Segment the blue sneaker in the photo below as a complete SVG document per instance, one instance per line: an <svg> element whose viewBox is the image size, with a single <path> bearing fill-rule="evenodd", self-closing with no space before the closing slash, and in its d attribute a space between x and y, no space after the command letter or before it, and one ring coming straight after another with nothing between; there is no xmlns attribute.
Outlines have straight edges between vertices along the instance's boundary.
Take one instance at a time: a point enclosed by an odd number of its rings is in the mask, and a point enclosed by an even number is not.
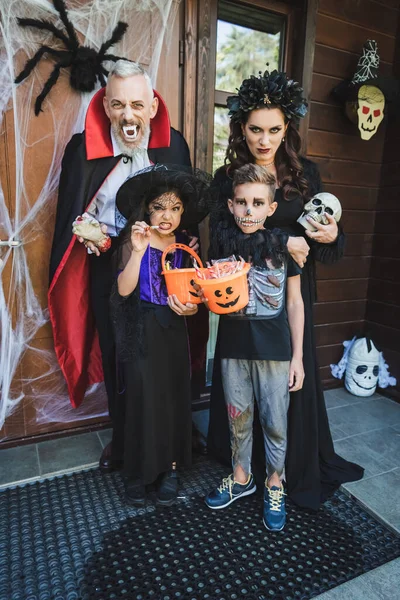
<svg viewBox="0 0 400 600"><path fill-rule="evenodd" d="M263 522L266 528L271 531L280 531L284 528L286 520L285 500L284 498L285 494L283 486L279 488L275 486L269 489L265 483L264 500Z"/></svg>
<svg viewBox="0 0 400 600"><path fill-rule="evenodd" d="M223 479L222 484L206 496L205 502L208 507L212 509L221 509L226 507L239 498L253 494L256 490L256 486L254 482L253 475L249 474L248 480L244 485L234 481L233 475L229 475L228 477Z"/></svg>

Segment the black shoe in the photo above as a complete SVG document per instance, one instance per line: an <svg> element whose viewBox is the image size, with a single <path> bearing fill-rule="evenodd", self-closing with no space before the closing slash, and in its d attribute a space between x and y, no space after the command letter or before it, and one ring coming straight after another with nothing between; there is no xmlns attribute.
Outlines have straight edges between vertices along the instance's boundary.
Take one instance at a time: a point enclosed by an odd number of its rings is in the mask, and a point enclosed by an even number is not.
<svg viewBox="0 0 400 600"><path fill-rule="evenodd" d="M123 465L123 460L117 460L112 458L112 446L111 441L103 450L100 458L99 465L100 471L103 473L110 473L122 469Z"/></svg>
<svg viewBox="0 0 400 600"><path fill-rule="evenodd" d="M145 506L146 494L145 487L141 480L135 479L127 479L125 483L125 501L129 504L135 506Z"/></svg>
<svg viewBox="0 0 400 600"><path fill-rule="evenodd" d="M176 500L178 492L178 475L176 470L172 470L165 473L162 478L159 486L157 492L157 503L161 505L168 506L173 504Z"/></svg>

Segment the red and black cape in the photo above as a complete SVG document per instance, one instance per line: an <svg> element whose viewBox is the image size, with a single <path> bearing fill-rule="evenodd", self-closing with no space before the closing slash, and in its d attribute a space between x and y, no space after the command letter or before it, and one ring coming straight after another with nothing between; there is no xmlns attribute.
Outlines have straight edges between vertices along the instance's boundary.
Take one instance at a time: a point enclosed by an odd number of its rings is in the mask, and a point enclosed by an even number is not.
<svg viewBox="0 0 400 600"><path fill-rule="evenodd" d="M75 408L80 405L89 385L103 381L103 374L98 336L90 304L88 255L85 247L76 240L76 236L72 234L72 222L85 211L108 176L122 157L114 157L110 131L110 122L104 111L103 100L105 88L96 93L89 106L83 133L74 135L66 147L62 163L54 236L50 261L50 285L48 295L48 305L53 333L56 356L67 383L71 403ZM150 162L181 164L191 166L188 147L182 135L171 127L167 108L162 98L155 92L159 100L158 112L151 122L151 132L148 149Z"/></svg>

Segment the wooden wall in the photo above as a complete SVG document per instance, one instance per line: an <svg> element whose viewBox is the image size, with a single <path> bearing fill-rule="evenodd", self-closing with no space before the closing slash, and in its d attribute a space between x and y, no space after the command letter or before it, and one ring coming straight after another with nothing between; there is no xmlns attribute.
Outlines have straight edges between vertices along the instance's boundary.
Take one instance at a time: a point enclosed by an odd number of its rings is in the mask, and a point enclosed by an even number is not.
<svg viewBox="0 0 400 600"><path fill-rule="evenodd" d="M389 109L390 126L387 128L384 149L383 161L376 212L371 267L368 294L366 320L366 328L383 352L385 359L389 365L391 374L397 378L397 388L390 387L383 391L400 401L400 240L400 115L398 106L392 105ZM394 74L400 79L400 19L399 21L394 69Z"/></svg>
<svg viewBox="0 0 400 600"><path fill-rule="evenodd" d="M380 52L382 72L391 73L394 59L400 0L319 0L316 24L316 35L307 150L310 157L319 164L325 190L339 196L344 210L342 220L347 236L347 242L344 259L334 266L318 266L318 301L315 308L316 335L320 368L325 388L342 385L331 376L329 364L338 362L343 352L342 342L365 331L368 289L372 295L374 284L369 275L389 264L382 259L372 257L375 238L375 248L379 249L380 235L389 205L385 195L380 193L380 186L387 172L397 172L390 186L400 185L398 164L397 171L390 162L384 163L385 133L386 126L382 126L370 141L361 140L357 127L346 118L342 108L331 95L331 91L340 81L353 76L364 41L375 38ZM380 321L373 315L377 305L370 298L369 317L380 327L375 327L376 341L390 334L394 342L392 330L383 333ZM388 288L387 303L394 287L388 274L385 284ZM392 187L392 210L397 195ZM378 229L374 238L375 222ZM394 249L390 256L396 256Z"/></svg>

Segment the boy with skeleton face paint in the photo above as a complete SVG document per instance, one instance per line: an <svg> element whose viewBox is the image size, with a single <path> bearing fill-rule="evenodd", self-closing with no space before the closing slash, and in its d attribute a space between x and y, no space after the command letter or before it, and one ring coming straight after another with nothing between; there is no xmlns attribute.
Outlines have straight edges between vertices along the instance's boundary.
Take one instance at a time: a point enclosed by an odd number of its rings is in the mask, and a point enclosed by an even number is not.
<svg viewBox="0 0 400 600"><path fill-rule="evenodd" d="M230 214L217 230L210 251L210 258L218 259L233 254L239 255L252 264L248 277L249 291L249 305L236 313L220 316L219 331L222 379L229 418L233 471L221 484L206 497L206 504L212 509L225 508L234 501L255 492L256 488L251 470L254 401L256 397L263 432L267 471L264 495L264 526L270 530L282 530L286 522L283 481L287 441L287 413L289 405L289 392L301 389L304 377L302 358L304 319L304 309L300 286L300 269L264 228L265 220L274 213L278 203L274 202L275 178L263 166L248 164L234 171L233 198L227 201Z"/></svg>

